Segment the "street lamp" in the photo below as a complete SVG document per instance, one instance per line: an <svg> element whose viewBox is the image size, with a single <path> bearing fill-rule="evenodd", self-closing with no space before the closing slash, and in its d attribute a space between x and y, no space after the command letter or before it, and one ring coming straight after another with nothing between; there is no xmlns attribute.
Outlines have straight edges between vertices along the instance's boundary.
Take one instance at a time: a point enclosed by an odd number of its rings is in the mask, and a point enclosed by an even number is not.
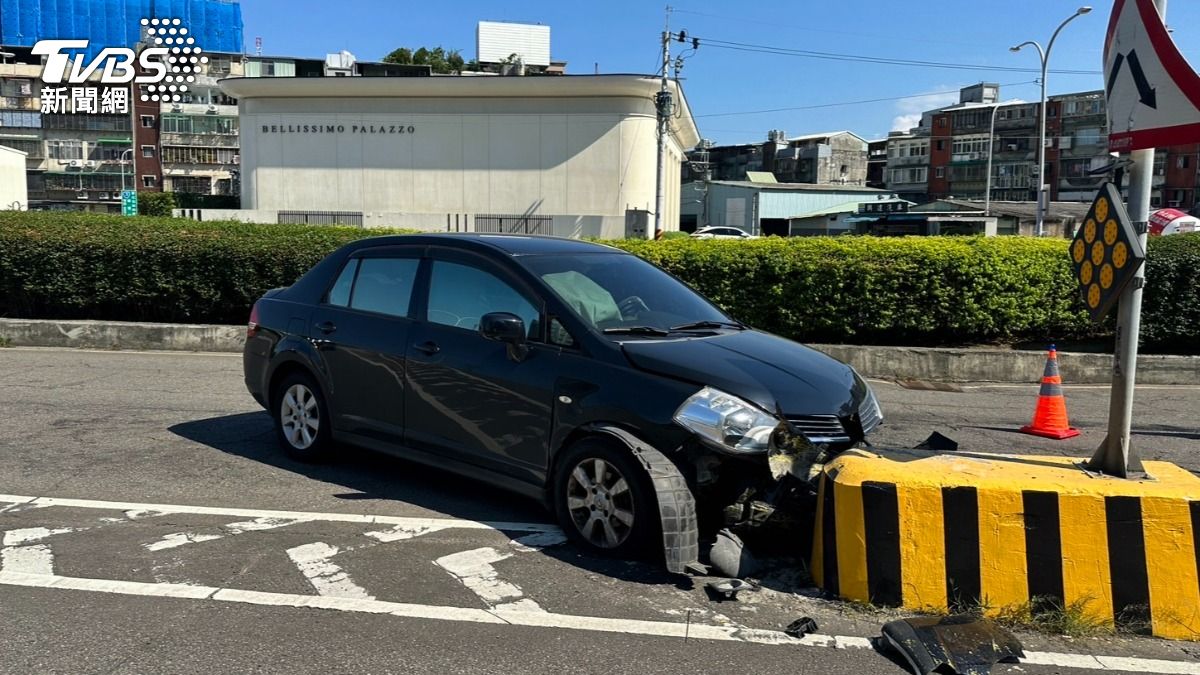
<svg viewBox="0 0 1200 675"><path fill-rule="evenodd" d="M119 162L121 166L121 176L122 192L125 192L125 178L126 172L125 155L130 153L130 160L134 148L123 150L119 158Z"/></svg>
<svg viewBox="0 0 1200 675"><path fill-rule="evenodd" d="M1046 208L1045 199L1045 150L1047 106L1047 82L1048 59L1055 41L1062 29L1075 18L1091 12L1092 8L1088 6L1081 6L1076 12L1061 23L1055 31L1045 49L1037 41L1027 41L1009 49L1014 52L1019 52L1024 46L1032 46L1037 49L1041 63L1041 89L1040 128L1037 175L1038 179L1036 219L1037 236L1044 236L1044 225Z"/></svg>

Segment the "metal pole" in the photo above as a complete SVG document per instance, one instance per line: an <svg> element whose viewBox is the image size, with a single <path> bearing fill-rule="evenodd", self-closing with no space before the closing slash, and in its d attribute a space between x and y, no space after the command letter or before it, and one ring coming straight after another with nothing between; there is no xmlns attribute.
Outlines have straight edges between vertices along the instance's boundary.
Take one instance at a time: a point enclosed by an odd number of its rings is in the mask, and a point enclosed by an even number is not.
<svg viewBox="0 0 1200 675"><path fill-rule="evenodd" d="M990 209L992 182L992 175L996 116L1000 105L999 101L993 106L989 134L989 140L988 157L986 173L985 217L990 217Z"/></svg>
<svg viewBox="0 0 1200 675"><path fill-rule="evenodd" d="M1118 320L1114 353L1113 379L1110 401L1108 434L1089 463L1088 468L1123 478L1144 472L1139 456L1130 444L1130 437L1140 326L1140 317L1146 266L1143 264L1119 297ZM1139 241L1145 251L1146 246L1154 166L1155 149L1131 151L1130 183L1127 210L1137 229ZM1165 24L1166 0L1155 0L1156 7Z"/></svg>
<svg viewBox="0 0 1200 675"><path fill-rule="evenodd" d="M650 239L654 239L658 231L663 229L663 213L665 208L664 185L666 162L666 142L669 131L669 123L671 112L669 87L668 83L670 31L669 26L671 7L666 7L666 19L662 36L662 67L660 92L656 100L657 134L656 202L653 232L648 233Z"/></svg>
<svg viewBox="0 0 1200 675"><path fill-rule="evenodd" d="M1043 53L1040 45L1036 45L1042 60L1040 117L1037 176L1038 180L1036 219L1036 235L1040 237L1044 236L1045 204L1045 189L1046 185L1045 166L1045 146L1048 111L1047 110L1047 85L1046 81L1049 51Z"/></svg>

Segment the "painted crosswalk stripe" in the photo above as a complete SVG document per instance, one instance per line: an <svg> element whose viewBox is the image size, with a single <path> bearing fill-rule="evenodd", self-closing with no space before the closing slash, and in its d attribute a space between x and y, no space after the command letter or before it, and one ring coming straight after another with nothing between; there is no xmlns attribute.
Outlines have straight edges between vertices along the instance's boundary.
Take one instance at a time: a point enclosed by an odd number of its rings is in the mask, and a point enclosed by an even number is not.
<svg viewBox="0 0 1200 675"><path fill-rule="evenodd" d="M217 533L191 532L179 532L166 534L161 539L143 545L148 551L158 551L176 548L190 544L212 541L249 532L255 532L275 529L302 522L310 522L302 519L261 517L255 519L230 523L220 527L221 532Z"/></svg>
<svg viewBox="0 0 1200 675"><path fill-rule="evenodd" d="M330 559L340 552L339 548L322 542L316 542L287 549L287 554L318 593L323 596L372 600L376 599L353 581L345 571Z"/></svg>

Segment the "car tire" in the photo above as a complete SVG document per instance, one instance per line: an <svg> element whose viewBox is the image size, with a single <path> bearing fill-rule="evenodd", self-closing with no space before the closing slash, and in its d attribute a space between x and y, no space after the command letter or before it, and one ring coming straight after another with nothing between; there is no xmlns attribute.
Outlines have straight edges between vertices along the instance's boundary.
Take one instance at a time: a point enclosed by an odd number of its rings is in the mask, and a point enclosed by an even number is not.
<svg viewBox="0 0 1200 675"><path fill-rule="evenodd" d="M656 498L647 472L624 445L601 438L586 438L570 446L558 460L554 480L554 501L556 515L564 532L573 541L592 552L607 556L629 559L642 558L657 550L653 543L661 528Z"/></svg>
<svg viewBox="0 0 1200 675"><path fill-rule="evenodd" d="M275 388L272 411L277 439L286 454L295 459L308 462L322 461L329 458L333 446L330 430L330 418L324 398L315 379L306 373L296 372L284 377Z"/></svg>

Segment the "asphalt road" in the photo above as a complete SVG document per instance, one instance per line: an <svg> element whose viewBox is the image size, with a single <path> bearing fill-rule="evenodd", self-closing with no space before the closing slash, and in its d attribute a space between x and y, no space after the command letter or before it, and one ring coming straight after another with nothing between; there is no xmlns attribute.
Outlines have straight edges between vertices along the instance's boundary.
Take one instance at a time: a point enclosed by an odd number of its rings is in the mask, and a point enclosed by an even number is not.
<svg viewBox="0 0 1200 675"><path fill-rule="evenodd" d="M596 559L565 544L539 505L469 481L402 461L351 450L336 464L313 466L288 461L275 448L269 420L242 388L240 358L235 355L2 349L0 358L0 672L551 672L609 672L633 668L704 672L900 673L905 671L866 643L893 614L814 599L793 566L779 560L760 591L733 602L713 602L697 584L672 578L651 565ZM888 420L875 442L910 447L936 429L977 451L1087 454L1102 439L1108 392L1102 388L1066 388L1072 420L1085 434L1056 444L1012 432L1031 415L1037 387L965 387L960 391L920 391L880 382L876 387ZM1047 653L1042 665L998 666L997 673L1200 672L1191 646L1141 638L1066 639L1022 633L1027 649ZM1139 390L1135 443L1146 455L1200 470L1200 432L1196 425L1200 386ZM791 641L778 631L801 615L815 617L823 636ZM1173 662L1096 660L1086 655L1168 660Z"/></svg>

